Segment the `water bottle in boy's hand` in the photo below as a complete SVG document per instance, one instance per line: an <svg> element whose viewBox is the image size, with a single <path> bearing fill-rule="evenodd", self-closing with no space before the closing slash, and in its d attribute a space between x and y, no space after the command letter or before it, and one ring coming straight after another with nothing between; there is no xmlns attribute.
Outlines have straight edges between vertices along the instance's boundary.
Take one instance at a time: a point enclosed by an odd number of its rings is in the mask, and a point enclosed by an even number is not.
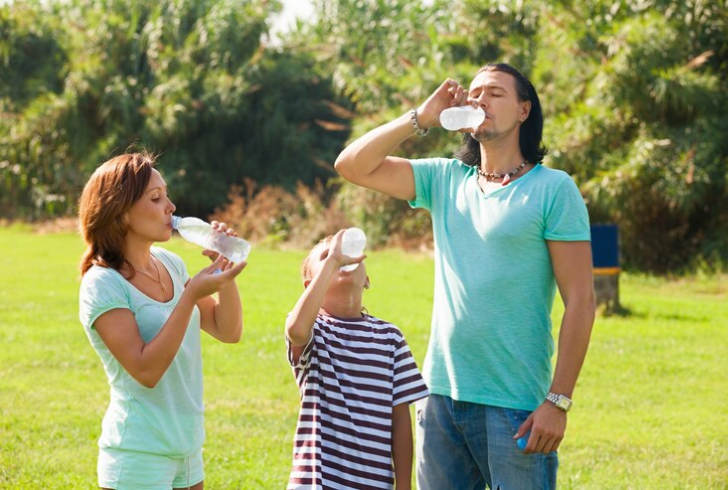
<svg viewBox="0 0 728 490"><path fill-rule="evenodd" d="M455 131L466 128L477 128L482 124L485 118L485 113L482 108L478 107L477 108L468 105L453 107L443 110L440 114L440 121L444 129Z"/></svg>
<svg viewBox="0 0 728 490"><path fill-rule="evenodd" d="M244 239L225 234L214 229L211 225L200 219L192 217L182 217L172 216L172 226L179 232L182 237L191 242L210 250L220 253L232 262L237 263L244 261L248 256L252 246Z"/></svg>
<svg viewBox="0 0 728 490"><path fill-rule="evenodd" d="M357 257L363 254L366 243L366 235L361 229L353 227L355 228L348 228L344 233L342 237L342 242L341 246L342 254L349 257ZM341 267L340 270L349 272L357 268L360 263L346 265Z"/></svg>

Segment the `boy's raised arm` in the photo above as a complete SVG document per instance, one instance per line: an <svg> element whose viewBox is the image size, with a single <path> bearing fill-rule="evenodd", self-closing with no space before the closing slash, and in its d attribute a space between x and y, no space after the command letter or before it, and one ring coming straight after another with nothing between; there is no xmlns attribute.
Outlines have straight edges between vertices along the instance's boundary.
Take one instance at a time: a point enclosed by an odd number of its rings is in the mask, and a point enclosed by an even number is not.
<svg viewBox="0 0 728 490"><path fill-rule="evenodd" d="M289 340L294 347L301 347L306 345L310 339L313 326L322 303L331 278L339 266L337 261L333 257L329 256L324 262L312 280L307 284L303 293L300 297L286 321L286 334Z"/></svg>
<svg viewBox="0 0 728 490"><path fill-rule="evenodd" d="M322 264L312 279L304 281L305 289L286 321L286 334L294 349L294 356L298 357L301 353L295 348L304 346L309 342L315 320L322 305L330 282L333 276L341 266L353 263L358 263L364 260L364 256L356 257L349 257L342 255L341 248L342 237L345 230L340 230L334 237L328 249L322 247L320 251Z"/></svg>

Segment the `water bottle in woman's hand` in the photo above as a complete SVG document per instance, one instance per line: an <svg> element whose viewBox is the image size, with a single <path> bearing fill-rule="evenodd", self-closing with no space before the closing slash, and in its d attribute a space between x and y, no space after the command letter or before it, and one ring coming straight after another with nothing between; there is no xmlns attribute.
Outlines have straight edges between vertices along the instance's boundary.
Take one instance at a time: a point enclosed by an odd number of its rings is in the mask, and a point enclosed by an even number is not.
<svg viewBox="0 0 728 490"><path fill-rule="evenodd" d="M205 248L219 253L234 263L238 263L244 261L249 255L251 248L250 243L241 238L232 236L214 229L209 223L194 217L182 217L172 216L172 225L180 234L184 238L189 241Z"/></svg>

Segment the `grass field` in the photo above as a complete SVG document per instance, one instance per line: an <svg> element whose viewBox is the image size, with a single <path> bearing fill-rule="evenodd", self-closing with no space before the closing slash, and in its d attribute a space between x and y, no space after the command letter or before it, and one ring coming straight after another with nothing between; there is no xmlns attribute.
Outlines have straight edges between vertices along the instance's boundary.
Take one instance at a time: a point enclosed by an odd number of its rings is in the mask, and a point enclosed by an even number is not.
<svg viewBox="0 0 728 490"><path fill-rule="evenodd" d="M575 409L570 413L566 439L561 447L559 483L561 489L728 489L728 279L720 277L674 281L622 275L620 294L628 315L597 319L589 354L575 394ZM108 399L108 389L100 362L85 337L77 318L78 262L83 247L78 236L68 233L38 235L18 227L0 229L0 485L0 489L63 489L94 488L99 427ZM245 314L244 340L238 345L222 345L203 335L207 441L205 448L207 489L284 489L290 464L291 444L297 412L297 391L285 357L282 322L300 292L299 265L305 253L254 249L248 266L239 279ZM365 305L374 314L398 324L405 333L420 366L426 352L433 286L431 258L388 250L369 254L367 266L374 287L365 294ZM208 262L195 247L176 239L165 246L184 257L192 274ZM562 310L557 300L553 318L558 319Z"/></svg>

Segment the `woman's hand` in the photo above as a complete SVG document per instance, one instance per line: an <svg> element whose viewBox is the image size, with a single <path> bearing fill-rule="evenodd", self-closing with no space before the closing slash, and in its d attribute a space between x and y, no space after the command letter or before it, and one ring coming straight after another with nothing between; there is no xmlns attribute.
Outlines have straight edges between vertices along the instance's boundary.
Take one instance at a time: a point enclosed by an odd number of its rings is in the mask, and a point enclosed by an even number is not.
<svg viewBox="0 0 728 490"><path fill-rule="evenodd" d="M218 232L231 236L237 237L238 235L233 229L228 227L225 222L212 221L210 224L212 228ZM202 253L213 261L217 259L220 254L213 250L205 249Z"/></svg>
<svg viewBox="0 0 728 490"><path fill-rule="evenodd" d="M186 288L193 297L196 302L205 297L212 295L233 281L242 271L246 266L248 262L243 261L235 265L219 253L217 256L213 262L202 270L187 282Z"/></svg>

